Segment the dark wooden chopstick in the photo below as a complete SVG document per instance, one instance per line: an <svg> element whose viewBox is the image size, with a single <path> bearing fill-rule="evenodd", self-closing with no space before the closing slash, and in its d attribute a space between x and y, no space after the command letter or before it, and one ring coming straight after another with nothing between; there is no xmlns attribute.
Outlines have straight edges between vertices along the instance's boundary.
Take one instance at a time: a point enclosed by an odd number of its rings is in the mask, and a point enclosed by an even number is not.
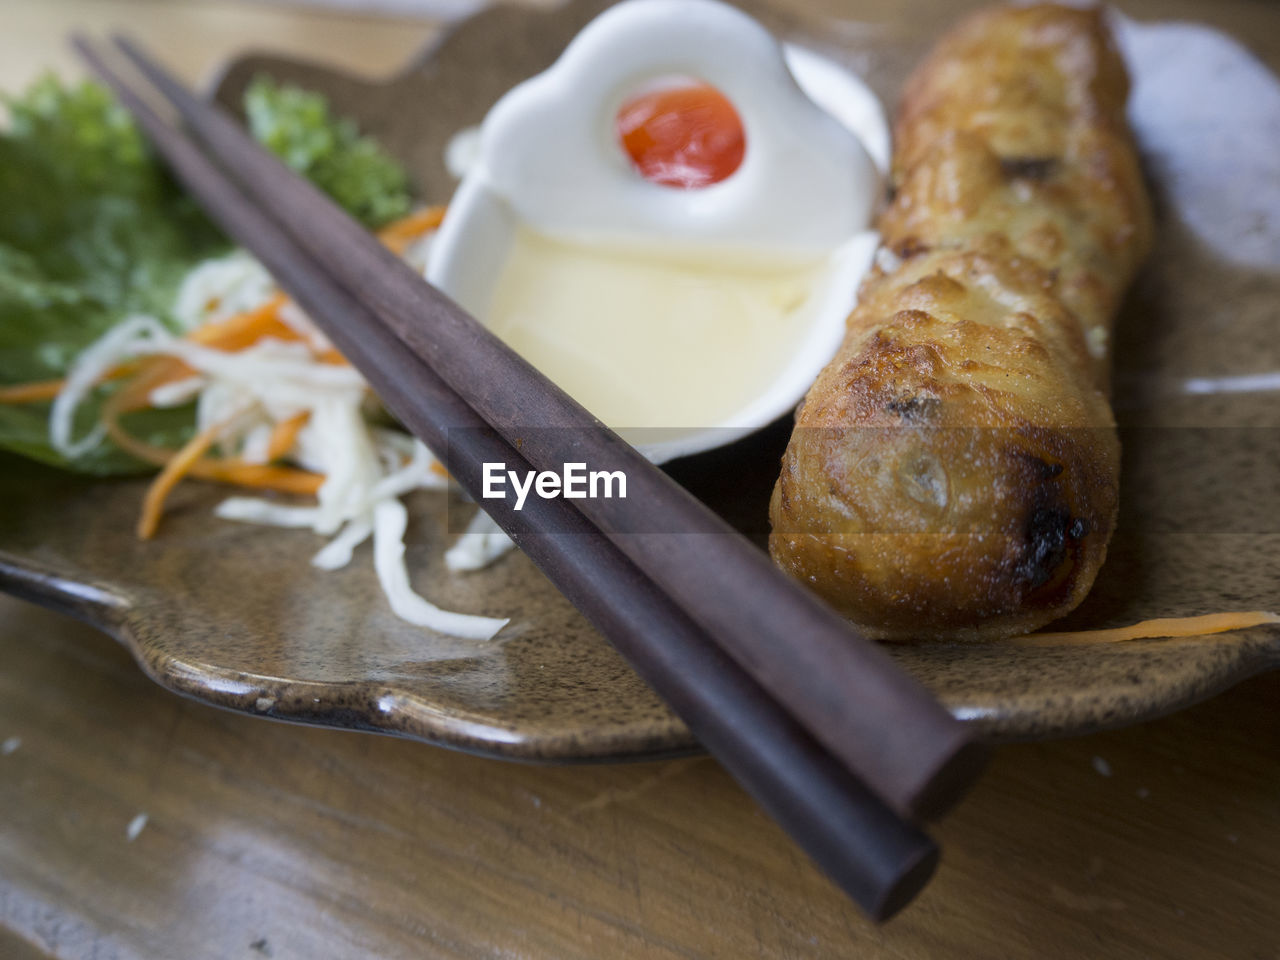
<svg viewBox="0 0 1280 960"><path fill-rule="evenodd" d="M937 815L954 801L981 770L982 753L966 730L884 652L855 634L847 623L805 588L779 572L763 554L379 243L318 190L277 161L216 106L201 101L131 42L117 38L120 47L178 111L191 130L277 221L493 427L520 450L532 467L560 472L566 462L587 462L592 470L622 470L628 478L627 499L583 499L574 504L683 609L732 657L893 808L916 819Z"/></svg>
<svg viewBox="0 0 1280 960"><path fill-rule="evenodd" d="M611 640L644 678L661 693L733 775L871 916L882 920L901 908L925 885L936 864L937 850L927 836L895 815L832 758L581 515L561 500L532 500L517 514L508 501L489 501L489 509L499 523ZM176 129L160 118L84 40L75 45L94 71L113 88L179 178L230 235L257 254L279 282L368 378L390 409L434 448L449 444L451 470L464 488L478 492L483 462L498 458L519 465L523 459L432 372L341 287Z"/></svg>

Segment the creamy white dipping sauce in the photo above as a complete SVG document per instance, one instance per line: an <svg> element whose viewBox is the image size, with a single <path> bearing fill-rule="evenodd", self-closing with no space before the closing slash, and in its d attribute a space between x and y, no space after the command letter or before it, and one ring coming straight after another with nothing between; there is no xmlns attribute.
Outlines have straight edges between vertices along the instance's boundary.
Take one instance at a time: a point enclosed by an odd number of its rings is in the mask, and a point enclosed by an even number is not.
<svg viewBox="0 0 1280 960"><path fill-rule="evenodd" d="M798 264L772 264L729 256L615 249L569 243L520 227L493 294L487 325L516 351L608 425L615 428L703 428L723 425L774 382L793 356L792 345L806 330L812 293L827 260Z"/></svg>

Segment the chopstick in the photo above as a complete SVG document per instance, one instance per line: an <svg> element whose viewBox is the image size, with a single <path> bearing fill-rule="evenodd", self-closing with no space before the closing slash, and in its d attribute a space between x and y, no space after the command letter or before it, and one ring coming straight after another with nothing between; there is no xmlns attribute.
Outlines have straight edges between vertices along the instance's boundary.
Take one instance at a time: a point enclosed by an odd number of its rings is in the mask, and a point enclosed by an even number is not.
<svg viewBox="0 0 1280 960"><path fill-rule="evenodd" d="M777 570L766 556L388 250L312 185L293 173L250 138L223 110L200 100L130 41L115 37L120 48L176 109L190 130L275 220L412 350L537 469L560 473L567 462L587 462L589 470L622 471L629 482L627 499L577 499L575 506L710 635L712 639L891 807L910 818L927 819L947 809L980 772L983 753L970 734L924 688L804 587ZM531 413L540 421L532 430Z"/></svg>
<svg viewBox="0 0 1280 960"><path fill-rule="evenodd" d="M937 849L924 833L904 822L837 763L580 514L561 500L533 499L517 514L508 501L490 501L489 511L567 596L603 631L646 681L653 685L727 769L853 899L877 920L886 919L911 900L929 879L937 863ZM95 73L111 86L176 174L227 233L256 253L278 281L366 376L389 408L431 446L449 445L451 472L468 491L479 490L483 463L496 458L519 464L523 458L490 430L464 402L340 286L179 132L156 114L82 38L73 42Z"/></svg>

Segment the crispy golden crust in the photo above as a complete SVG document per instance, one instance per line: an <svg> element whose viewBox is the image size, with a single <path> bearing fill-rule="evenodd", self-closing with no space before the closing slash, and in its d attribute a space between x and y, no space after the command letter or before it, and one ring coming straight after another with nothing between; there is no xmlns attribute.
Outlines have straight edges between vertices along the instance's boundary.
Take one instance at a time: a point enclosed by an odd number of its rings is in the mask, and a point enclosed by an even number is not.
<svg viewBox="0 0 1280 960"><path fill-rule="evenodd" d="M1119 447L1107 398L1107 346L1113 314L1149 243L1150 216L1135 151L1123 117L1128 78L1098 12L1047 5L983 10L949 33L909 81L895 130L894 198L880 225L888 255L864 285L843 346L802 404L771 505L773 557L870 633L880 638L991 638L1035 629L1078 605L1102 565L1117 510Z"/></svg>

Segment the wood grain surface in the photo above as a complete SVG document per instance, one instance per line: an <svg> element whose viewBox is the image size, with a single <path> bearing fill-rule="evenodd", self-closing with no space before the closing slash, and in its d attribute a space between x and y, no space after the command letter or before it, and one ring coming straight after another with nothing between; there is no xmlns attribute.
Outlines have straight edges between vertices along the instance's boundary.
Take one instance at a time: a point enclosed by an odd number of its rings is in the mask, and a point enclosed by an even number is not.
<svg viewBox="0 0 1280 960"><path fill-rule="evenodd" d="M1260 678L1191 711L1143 727L1072 741L1005 747L973 795L937 831L945 856L935 881L918 902L882 929L869 925L709 758L614 766L536 767L501 763L382 737L288 726L220 711L177 698L151 685L112 641L79 624L6 598L0 600L0 938L0 957L24 956L3 938L30 943L32 954L71 958L517 958L567 960L611 958L1124 958L1280 958L1280 674ZM128 827L142 814L147 822L132 841Z"/></svg>
<svg viewBox="0 0 1280 960"><path fill-rule="evenodd" d="M977 790L936 830L945 858L935 882L917 903L883 929L869 925L709 758L594 767L522 767L383 738L276 724L191 703L156 688L114 643L85 626L0 597L0 958L131 958L499 958L531 960L662 958L1139 958L1280 959L1280 674L1259 678L1190 711L1140 727L1078 740L1003 748ZM228 54L248 46L307 53L374 74L387 73L436 32L430 25L342 17L203 0L0 0L0 89L13 89L47 65L65 65L64 30L125 25L200 79ZM1166 15L1216 20L1261 50L1277 38L1249 33L1252 5L1173 2ZM892 23L938 4L871 0L857 15ZM811 5L850 16L849 4L824 0Z"/></svg>

